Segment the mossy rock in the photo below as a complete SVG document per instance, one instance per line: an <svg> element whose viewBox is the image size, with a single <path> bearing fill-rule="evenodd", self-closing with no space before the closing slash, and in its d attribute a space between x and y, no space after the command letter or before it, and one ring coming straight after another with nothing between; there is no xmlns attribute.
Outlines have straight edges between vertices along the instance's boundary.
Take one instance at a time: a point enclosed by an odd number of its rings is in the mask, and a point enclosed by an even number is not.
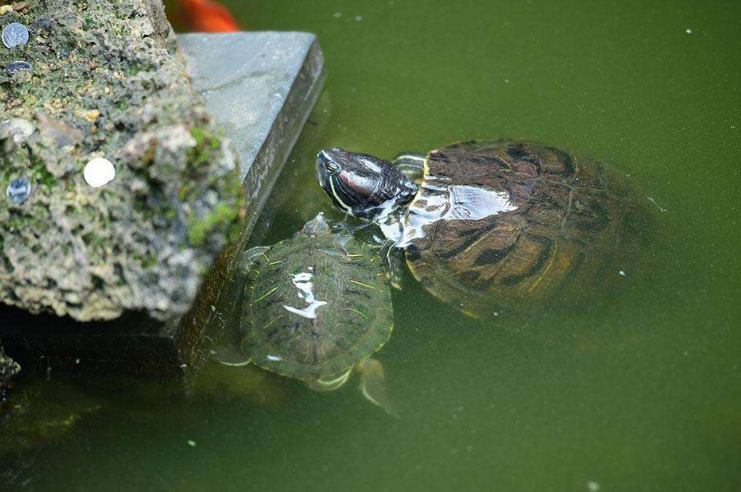
<svg viewBox="0 0 741 492"><path fill-rule="evenodd" d="M0 16L0 26L15 21L27 25L31 34L29 44L12 50L0 49L0 66L19 58L34 65L34 73L0 74L0 121L18 117L31 123L36 131L19 142L8 128L0 128L0 209L0 303L37 313L48 312L82 321L115 319L127 311L144 312L157 321L177 320L189 310L203 277L239 222L245 199L238 167L229 143L188 81L180 55L171 51L172 35L160 12L161 3L150 0L34 1L23 15L13 12ZM116 168L116 180L100 188L91 188L82 177L85 164L94 157L106 157ZM11 180L21 177L30 178L34 190L26 201L17 205L7 201L4 191Z"/></svg>

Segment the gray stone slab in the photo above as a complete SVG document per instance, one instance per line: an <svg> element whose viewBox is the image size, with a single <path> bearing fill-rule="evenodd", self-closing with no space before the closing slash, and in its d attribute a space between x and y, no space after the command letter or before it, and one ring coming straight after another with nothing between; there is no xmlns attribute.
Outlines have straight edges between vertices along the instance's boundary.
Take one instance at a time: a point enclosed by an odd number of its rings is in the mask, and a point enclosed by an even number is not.
<svg viewBox="0 0 741 492"><path fill-rule="evenodd" d="M300 32L247 32L219 34L186 34L179 37L179 45L188 65L192 83L197 91L205 97L208 110L218 118L238 155L242 174L247 184L248 199L251 215L246 228L249 232L295 142L299 135L318 96L324 80L324 59L314 34Z"/></svg>
<svg viewBox="0 0 741 492"><path fill-rule="evenodd" d="M161 324L132 312L118 320L84 324L47 315L35 316L13 309L3 313L5 326L13 326L8 337L4 336L9 352L20 359L43 356L44 364L86 370L106 369L115 371L153 373L159 376L183 376L202 359L201 341L205 327L222 285L228 280L234 251L238 251L248 239L255 222L315 103L324 81L324 60L315 35L304 33L251 32L222 34L191 34L178 36L178 43L187 63L194 88L206 98L206 108L215 116L237 153L248 196L247 214L241 239L231 250L224 253L204 282L198 299L188 314L182 319Z"/></svg>
<svg viewBox="0 0 741 492"><path fill-rule="evenodd" d="M253 32L249 33L217 34L188 34L179 36L179 45L188 65L191 81L195 89L205 97L209 110L218 117L220 123L228 133L243 165L243 179L256 158L284 104L315 42L315 35L306 33ZM227 63L224 62L223 52L232 54ZM321 72L321 64L316 64L313 69ZM315 80L320 73L314 73Z"/></svg>

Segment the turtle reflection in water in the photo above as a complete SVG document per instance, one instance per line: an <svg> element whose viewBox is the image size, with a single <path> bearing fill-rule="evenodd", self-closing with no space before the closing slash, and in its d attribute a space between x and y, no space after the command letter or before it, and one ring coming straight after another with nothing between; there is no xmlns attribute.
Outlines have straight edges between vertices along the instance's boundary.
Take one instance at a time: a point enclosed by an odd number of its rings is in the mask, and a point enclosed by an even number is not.
<svg viewBox="0 0 741 492"><path fill-rule="evenodd" d="M510 306L530 306L536 301L559 300L592 296L592 289L617 278L641 242L640 223L643 212L627 182L613 171L598 163L580 160L567 151L531 142L502 140L462 142L431 151L427 155L401 154L391 163L372 156L335 148L320 152L317 158L317 180L338 207L351 215L377 222L395 247L388 252L405 251L410 271L432 294L471 315L480 317ZM398 286L398 255L388 254L394 286Z"/></svg>
<svg viewBox="0 0 741 492"><path fill-rule="evenodd" d="M244 253L241 268L244 275L245 293L241 323L241 344L239 349L229 346L216 349L217 359L223 364L236 366L254 364L269 371L304 381L314 390L324 391L336 390L344 385L355 370L360 376L362 393L368 400L395 416L386 393L383 366L370 357L388 341L393 328L393 316L390 290L386 273L377 248L361 243L346 235L332 233L321 213L294 237L270 247L253 248Z"/></svg>

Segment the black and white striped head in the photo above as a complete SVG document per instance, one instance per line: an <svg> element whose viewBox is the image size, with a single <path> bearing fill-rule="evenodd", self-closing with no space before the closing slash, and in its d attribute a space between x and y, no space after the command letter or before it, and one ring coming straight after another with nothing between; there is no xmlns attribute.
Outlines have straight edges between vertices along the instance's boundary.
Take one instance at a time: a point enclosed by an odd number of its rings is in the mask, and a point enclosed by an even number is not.
<svg viewBox="0 0 741 492"><path fill-rule="evenodd" d="M322 187L339 208L351 215L372 220L389 211L389 207L395 207L411 200L417 190L417 186L389 163L373 156L336 148L329 150L322 150L317 157L317 179Z"/></svg>

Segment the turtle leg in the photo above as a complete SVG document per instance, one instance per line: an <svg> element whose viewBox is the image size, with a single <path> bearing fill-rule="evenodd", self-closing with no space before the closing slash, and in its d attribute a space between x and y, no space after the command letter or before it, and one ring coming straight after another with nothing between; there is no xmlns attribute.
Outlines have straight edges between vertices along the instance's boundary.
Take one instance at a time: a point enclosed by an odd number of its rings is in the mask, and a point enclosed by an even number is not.
<svg viewBox="0 0 741 492"><path fill-rule="evenodd" d="M245 289L249 273L256 260L270 249L269 247L255 247L244 252L238 260L237 267L231 285L225 288L224 299L220 304L220 308L216 314L226 318L220 339L212 350L213 358L221 364L231 366L244 366L249 364L250 360L244 356L238 348L238 344L241 338L238 327L240 323L238 318L241 311L239 304L241 298L241 294Z"/></svg>
<svg viewBox="0 0 741 492"><path fill-rule="evenodd" d="M212 351L213 357L219 364L235 367L241 367L249 365L251 361L247 358L235 347L228 345L215 347Z"/></svg>
<svg viewBox="0 0 741 492"><path fill-rule="evenodd" d="M388 278L392 286L397 290L401 290L401 275L403 260L403 251L395 247L395 243L390 240L384 243L381 250L380 255L385 265Z"/></svg>
<svg viewBox="0 0 741 492"><path fill-rule="evenodd" d="M267 251L272 247L266 246L258 246L247 250L241 255L239 267L239 274L246 276L249 272L257 259L261 256L267 253Z"/></svg>
<svg viewBox="0 0 741 492"><path fill-rule="evenodd" d="M361 378L360 389L363 395L367 400L383 409L385 412L394 417L400 418L389 398L386 390L384 369L381 363L374 359L367 359L356 365Z"/></svg>
<svg viewBox="0 0 741 492"><path fill-rule="evenodd" d="M420 184L423 178L424 172L424 165L425 157L423 154L412 152L403 152L396 155L392 161L392 165L404 174L415 183Z"/></svg>
<svg viewBox="0 0 741 492"><path fill-rule="evenodd" d="M252 248L244 252L237 260L237 264L233 271L229 284L225 289L224 295L236 300L240 298L246 287L249 274L258 258L266 254L270 247L261 246Z"/></svg>
<svg viewBox="0 0 741 492"><path fill-rule="evenodd" d="M318 391L333 391L338 389L346 383L352 372L353 368L351 367L344 373L338 376L325 379L318 379L307 381L308 386L313 390Z"/></svg>

